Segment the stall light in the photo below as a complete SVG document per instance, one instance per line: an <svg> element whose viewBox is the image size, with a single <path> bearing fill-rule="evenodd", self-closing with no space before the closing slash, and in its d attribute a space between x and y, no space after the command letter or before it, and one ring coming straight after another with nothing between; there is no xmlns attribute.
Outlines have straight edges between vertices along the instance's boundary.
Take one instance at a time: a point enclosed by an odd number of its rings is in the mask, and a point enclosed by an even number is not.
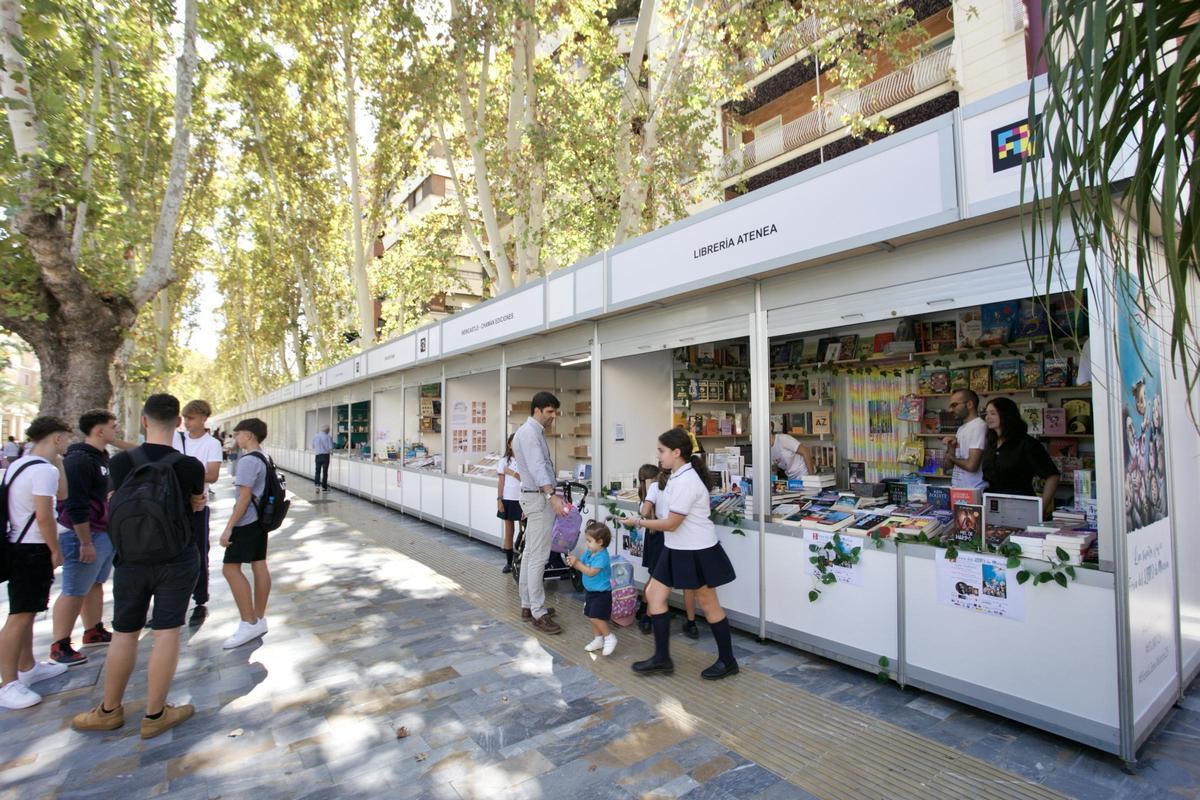
<svg viewBox="0 0 1200 800"><path fill-rule="evenodd" d="M592 360L590 355L580 357L574 358L570 360L565 360L560 362L560 366L564 367L589 362Z"/></svg>

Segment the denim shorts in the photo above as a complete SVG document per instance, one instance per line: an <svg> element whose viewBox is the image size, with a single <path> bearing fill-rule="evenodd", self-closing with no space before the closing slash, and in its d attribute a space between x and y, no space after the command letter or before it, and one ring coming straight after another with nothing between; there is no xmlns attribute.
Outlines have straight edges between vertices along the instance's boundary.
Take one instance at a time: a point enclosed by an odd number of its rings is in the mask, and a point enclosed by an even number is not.
<svg viewBox="0 0 1200 800"><path fill-rule="evenodd" d="M95 583L106 583L111 572L114 550L108 534L104 532L92 532L92 539L96 554L95 560L89 564L84 564L79 560L80 542L76 532L59 531L59 541L63 558L63 564L61 582L63 595L77 597L85 596Z"/></svg>

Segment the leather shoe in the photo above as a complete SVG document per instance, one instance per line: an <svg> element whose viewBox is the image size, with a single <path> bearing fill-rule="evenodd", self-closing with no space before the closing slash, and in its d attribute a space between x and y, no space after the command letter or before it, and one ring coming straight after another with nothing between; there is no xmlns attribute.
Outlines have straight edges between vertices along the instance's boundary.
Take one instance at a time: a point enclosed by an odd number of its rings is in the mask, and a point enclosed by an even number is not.
<svg viewBox="0 0 1200 800"><path fill-rule="evenodd" d="M196 605L189 619L189 627L195 627L201 625L205 620L208 614L207 609L205 605Z"/></svg>
<svg viewBox="0 0 1200 800"><path fill-rule="evenodd" d="M547 634L561 634L562 628L551 618L548 613L540 618L533 618L529 621L535 629Z"/></svg>
<svg viewBox="0 0 1200 800"><path fill-rule="evenodd" d="M527 608L522 608L521 617L526 620L532 619L532 610ZM556 609L552 607L547 607L545 610L545 616L550 617L554 616L556 612Z"/></svg>
<svg viewBox="0 0 1200 800"><path fill-rule="evenodd" d="M725 662L718 660L709 667L703 670L701 674L702 678L708 680L716 680L736 674L740 671L737 662L727 665Z"/></svg>
<svg viewBox="0 0 1200 800"><path fill-rule="evenodd" d="M633 663L631 667L633 671L646 674L651 673L660 672L664 674L673 674L674 669L673 660L657 661L654 657Z"/></svg>

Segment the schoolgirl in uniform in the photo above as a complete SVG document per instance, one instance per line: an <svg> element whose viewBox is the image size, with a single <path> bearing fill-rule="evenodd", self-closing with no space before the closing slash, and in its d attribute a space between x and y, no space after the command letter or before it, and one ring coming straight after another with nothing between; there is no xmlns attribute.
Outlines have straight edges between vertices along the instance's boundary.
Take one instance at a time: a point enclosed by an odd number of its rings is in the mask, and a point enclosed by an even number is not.
<svg viewBox="0 0 1200 800"><path fill-rule="evenodd" d="M645 464L638 471L640 510L641 516L648 519L667 519L669 515L665 490L670 472L652 464ZM664 548L664 534L659 531L645 530L643 544L643 565L652 575L660 555ZM695 593L691 590L683 591L686 617L683 627L683 633L692 639L698 639L699 635L695 620ZM637 613L639 628L644 635L652 631L651 619L647 613L647 602L644 594Z"/></svg>
<svg viewBox="0 0 1200 800"><path fill-rule="evenodd" d="M515 526L523 516L519 500L521 496L520 483L520 476L516 469L512 446L513 435L509 434L506 442L504 455L497 464L498 485L497 508L497 517L503 521L503 543L502 550L507 563L502 569L502 573L511 573L514 555L513 548Z"/></svg>
<svg viewBox="0 0 1200 800"><path fill-rule="evenodd" d="M671 472L665 490L668 514L665 519L635 519L627 524L663 533L665 547L658 559L646 589L648 608L655 640L655 652L652 657L632 664L633 671L645 674L657 672L672 673L674 668L669 651L670 617L667 601L673 588L694 590L718 648L718 660L700 673L702 678L714 680L738 673L738 666L733 651L729 624L717 596L716 587L732 582L736 576L732 565L717 539L715 526L710 518L709 490L712 480L702 458L693 453L691 441L685 431L673 428L658 437L659 465Z"/></svg>

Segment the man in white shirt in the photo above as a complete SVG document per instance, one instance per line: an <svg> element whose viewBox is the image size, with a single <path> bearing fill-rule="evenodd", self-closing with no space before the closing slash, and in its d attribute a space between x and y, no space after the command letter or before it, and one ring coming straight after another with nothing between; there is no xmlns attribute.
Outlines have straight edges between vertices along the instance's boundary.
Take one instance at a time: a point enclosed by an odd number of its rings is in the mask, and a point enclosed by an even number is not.
<svg viewBox="0 0 1200 800"><path fill-rule="evenodd" d="M809 474L811 459L811 451L790 435L776 432L772 429L769 440L771 461L774 466L783 470L789 479L798 480Z"/></svg>
<svg viewBox="0 0 1200 800"><path fill-rule="evenodd" d="M328 476L330 461L330 453L334 449L335 444L330 434L330 426L326 425L322 430L313 437L310 448L315 452L315 467L314 482L317 492L323 491L328 492Z"/></svg>
<svg viewBox="0 0 1200 800"><path fill-rule="evenodd" d="M65 672L67 665L35 662L32 649L34 617L48 608L54 570L62 564L54 502L67 497L67 487L61 459L70 444L71 426L54 417L39 417L32 422L26 434L32 445L27 454L10 465L3 479L8 488L7 502L8 520L4 533L9 542L10 572L8 583L9 613L0 635L0 708L15 709L27 708L41 702L41 696L29 687L38 682Z"/></svg>
<svg viewBox="0 0 1200 800"><path fill-rule="evenodd" d="M947 449L947 461L953 465L952 487L985 488L982 471L982 460L986 442L987 426L978 413L979 396L971 389L959 389L951 395L949 407L961 424L955 436L942 439Z"/></svg>
<svg viewBox="0 0 1200 800"><path fill-rule="evenodd" d="M210 485L218 480L223 457L221 443L206 431L207 420L211 415L211 407L205 400L194 400L187 403L182 410L184 430L177 432L173 440L174 450L199 460L205 471L205 491L207 495ZM209 554L210 544L209 521L209 508L206 503L203 509L193 512L194 539L200 556L200 574L193 592L194 609L189 621L189 626L199 626L207 616L206 605L209 599Z"/></svg>

